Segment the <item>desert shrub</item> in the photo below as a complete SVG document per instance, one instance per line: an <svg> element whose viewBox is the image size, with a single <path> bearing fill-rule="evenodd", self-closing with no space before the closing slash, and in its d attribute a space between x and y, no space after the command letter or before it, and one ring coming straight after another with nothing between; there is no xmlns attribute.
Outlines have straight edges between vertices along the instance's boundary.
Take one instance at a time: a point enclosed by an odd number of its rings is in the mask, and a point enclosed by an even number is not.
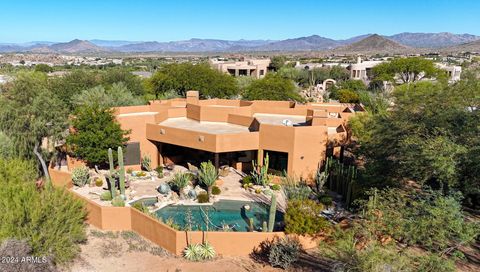
<svg viewBox="0 0 480 272"><path fill-rule="evenodd" d="M146 155L145 154L142 158L141 162L141 166L143 170L147 171L151 171L152 170L151 167L151 160L150 156Z"/></svg>
<svg viewBox="0 0 480 272"><path fill-rule="evenodd" d="M242 185L248 184L252 184L253 183L253 179L252 176L245 176L241 181Z"/></svg>
<svg viewBox="0 0 480 272"><path fill-rule="evenodd" d="M341 89L343 90L338 90L336 95L340 103L358 103L359 101L359 96L356 92L346 89Z"/></svg>
<svg viewBox="0 0 480 272"><path fill-rule="evenodd" d="M138 210L142 212L143 213L147 213L151 212L149 211L147 206L143 203L139 201L135 202L132 206L133 208Z"/></svg>
<svg viewBox="0 0 480 272"><path fill-rule="evenodd" d="M12 184L8 186L0 186L0 231L0 241L13 237L17 239L26 240L32 248L33 255L40 256L42 255L51 257L55 263L64 263L73 259L80 250L78 243L86 240L84 219L86 218L86 213L80 200L74 198L65 189L59 188L54 188L48 184L43 190L38 191L33 182L21 184Z"/></svg>
<svg viewBox="0 0 480 272"><path fill-rule="evenodd" d="M428 255L420 257L419 257L415 260L418 262L418 266L416 267L417 271L432 272L451 272L456 271L455 261L447 259L441 257L436 254L428 254Z"/></svg>
<svg viewBox="0 0 480 272"><path fill-rule="evenodd" d="M277 191L281 190L281 186L277 184L273 184L272 186L271 184L271 189L275 191Z"/></svg>
<svg viewBox="0 0 480 272"><path fill-rule="evenodd" d="M37 256L41 259L37 263L31 262L8 262L4 261L0 262L0 271L30 272L33 271L49 272L53 272L57 271L51 259L47 257L41 256ZM21 241L13 239L6 239L0 246L0 255L3 258L7 258L9 257L22 259L23 258L31 257L34 253L31 246L24 240Z"/></svg>
<svg viewBox="0 0 480 272"><path fill-rule="evenodd" d="M86 167L79 167L72 170L72 181L74 185L81 187L85 186L89 181L90 177L89 173L89 169Z"/></svg>
<svg viewBox="0 0 480 272"><path fill-rule="evenodd" d="M162 166L157 166L155 169L155 170L157 173L159 178L163 178L164 174L163 173L164 167Z"/></svg>
<svg viewBox="0 0 480 272"><path fill-rule="evenodd" d="M100 200L104 201L108 201L112 200L112 197L111 192L107 191L105 192L103 192L100 196Z"/></svg>
<svg viewBox="0 0 480 272"><path fill-rule="evenodd" d="M191 174L184 172L176 172L171 182L171 188L178 192L180 197L184 199L184 195L183 190L189 183L192 177Z"/></svg>
<svg viewBox="0 0 480 272"><path fill-rule="evenodd" d="M268 254L268 260L271 265L275 267L280 267L286 269L290 267L293 263L297 261L300 253L302 249L300 242L296 239L287 236L283 238L278 239L271 244Z"/></svg>
<svg viewBox="0 0 480 272"><path fill-rule="evenodd" d="M133 173L133 169L132 168L128 168L126 171L127 174L132 174Z"/></svg>
<svg viewBox="0 0 480 272"><path fill-rule="evenodd" d="M318 196L318 201L325 206L331 206L333 204L333 200L331 196L323 194Z"/></svg>
<svg viewBox="0 0 480 272"><path fill-rule="evenodd" d="M206 192L202 192L197 195L198 204L199 203L208 203L209 201L209 197L207 193Z"/></svg>
<svg viewBox="0 0 480 272"><path fill-rule="evenodd" d="M113 201L111 202L112 206L117 207L123 207L125 206L125 202L123 198L121 196L117 196L111 200Z"/></svg>
<svg viewBox="0 0 480 272"><path fill-rule="evenodd" d="M10 184L15 184L27 182L31 181L37 177L37 171L35 165L32 161L28 161L17 159L4 159L0 158L0 181L3 186Z"/></svg>
<svg viewBox="0 0 480 272"><path fill-rule="evenodd" d="M288 204L285 215L285 233L293 233L303 235L307 234L312 235L316 234L330 226L329 222L325 218L320 215L323 209L323 205L317 203L311 200L293 200L288 202Z"/></svg>
<svg viewBox="0 0 480 272"><path fill-rule="evenodd" d="M215 195L219 195L221 193L221 189L217 186L213 186L212 189L212 194Z"/></svg>
<svg viewBox="0 0 480 272"><path fill-rule="evenodd" d="M283 179L282 177L282 183L283 191L288 201L289 200L304 200L308 199L312 192L311 188L307 185L304 181L300 180L293 176L286 175Z"/></svg>

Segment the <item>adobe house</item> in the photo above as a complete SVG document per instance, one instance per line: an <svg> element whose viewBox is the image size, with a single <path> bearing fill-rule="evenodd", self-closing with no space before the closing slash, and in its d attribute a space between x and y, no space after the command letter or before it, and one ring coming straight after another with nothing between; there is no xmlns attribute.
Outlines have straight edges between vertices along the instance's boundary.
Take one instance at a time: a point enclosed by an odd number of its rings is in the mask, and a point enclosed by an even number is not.
<svg viewBox="0 0 480 272"><path fill-rule="evenodd" d="M347 141L346 122L352 114L365 111L361 105L333 103L314 103L302 105L287 101L249 101L216 99L200 100L198 91L188 91L186 98L157 101L151 101L149 105L122 107L115 108L115 115L122 128L131 130L130 139L126 149L125 164L130 168L135 169L140 167L141 157L146 155L150 157L152 166L175 164L185 165L189 163L198 166L200 162L209 160L217 166L227 165L248 173L251 169L253 161L262 162L267 153L270 159L269 168L274 173L286 172L308 180L313 178L319 164L323 162L327 155L340 156L342 148Z"/></svg>

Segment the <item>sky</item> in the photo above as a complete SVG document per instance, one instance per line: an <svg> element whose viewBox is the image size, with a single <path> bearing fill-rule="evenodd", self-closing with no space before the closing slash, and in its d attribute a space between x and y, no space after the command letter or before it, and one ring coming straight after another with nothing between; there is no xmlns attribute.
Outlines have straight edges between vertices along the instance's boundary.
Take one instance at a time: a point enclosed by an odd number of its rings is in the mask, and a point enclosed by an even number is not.
<svg viewBox="0 0 480 272"><path fill-rule="evenodd" d="M377 0L343 0L339 1L327 0L293 0L289 1L277 0L196 0L80 0L14 0L0 0L0 43L11 42L46 41L63 42L75 39L90 39L144 41L165 41L186 40L192 38L206 38L236 40L241 39L265 39L276 40L306 36L315 34L334 39L342 39L369 33L388 35L404 32L441 32L464 33L480 35L480 0L403 0L399 1Z"/></svg>

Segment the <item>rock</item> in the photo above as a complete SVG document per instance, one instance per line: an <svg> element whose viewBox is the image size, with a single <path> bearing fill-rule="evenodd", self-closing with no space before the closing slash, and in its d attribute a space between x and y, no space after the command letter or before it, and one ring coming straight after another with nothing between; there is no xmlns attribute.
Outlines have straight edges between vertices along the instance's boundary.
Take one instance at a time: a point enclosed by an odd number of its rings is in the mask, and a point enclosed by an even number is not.
<svg viewBox="0 0 480 272"><path fill-rule="evenodd" d="M157 188L157 190L160 194L167 195L171 190L171 189L169 185L165 183L160 184Z"/></svg>

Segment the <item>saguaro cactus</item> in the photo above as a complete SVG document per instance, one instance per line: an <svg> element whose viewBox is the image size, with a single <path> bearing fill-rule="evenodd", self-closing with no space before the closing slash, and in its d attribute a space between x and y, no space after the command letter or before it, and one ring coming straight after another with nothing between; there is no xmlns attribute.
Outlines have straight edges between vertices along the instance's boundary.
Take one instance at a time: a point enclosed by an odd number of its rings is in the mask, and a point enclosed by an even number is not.
<svg viewBox="0 0 480 272"><path fill-rule="evenodd" d="M110 187L112 198L112 199L115 197L116 193L116 187L114 175L114 166L113 157L113 153L111 148L109 148L108 151L109 165L110 173L108 177L109 183L110 183Z"/></svg>
<svg viewBox="0 0 480 272"><path fill-rule="evenodd" d="M122 197L122 198L126 199L125 192L125 170L123 156L123 151L121 147L118 147L117 151L119 168L119 177L120 193Z"/></svg>
<svg viewBox="0 0 480 272"><path fill-rule="evenodd" d="M275 222L276 210L277 202L276 195L274 192L272 195L270 208L269 213L269 218L268 231L272 233L273 229Z"/></svg>

